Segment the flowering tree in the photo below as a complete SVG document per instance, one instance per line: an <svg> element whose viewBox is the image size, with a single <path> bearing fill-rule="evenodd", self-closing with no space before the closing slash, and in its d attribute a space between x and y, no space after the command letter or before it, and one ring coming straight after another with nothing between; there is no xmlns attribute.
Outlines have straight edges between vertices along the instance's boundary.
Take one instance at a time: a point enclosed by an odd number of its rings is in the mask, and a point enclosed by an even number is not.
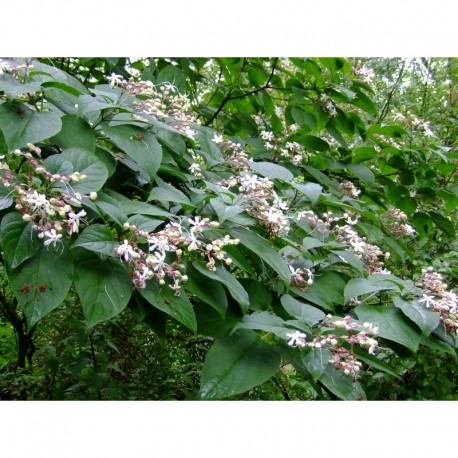
<svg viewBox="0 0 458 458"><path fill-rule="evenodd" d="M213 342L201 371L199 399L220 399L242 393L268 380L280 371L307 383L316 398L366 399L365 385L377 374L401 377L393 361L405 352L416 353L428 347L454 355L458 325L458 300L439 273L415 260L433 237L441 238L444 248L453 243L456 189L446 177L457 154L441 145L429 124L411 115L398 114L390 125L382 122L372 99L371 72L345 59L150 59L131 62L125 59L68 59L43 59L4 59L0 61L0 169L1 249L8 286L1 295L1 310L19 335L19 367L32 362L34 332L40 321L71 297L76 308L81 306L88 331L130 309L154 328L154 320L170 319Z"/></svg>

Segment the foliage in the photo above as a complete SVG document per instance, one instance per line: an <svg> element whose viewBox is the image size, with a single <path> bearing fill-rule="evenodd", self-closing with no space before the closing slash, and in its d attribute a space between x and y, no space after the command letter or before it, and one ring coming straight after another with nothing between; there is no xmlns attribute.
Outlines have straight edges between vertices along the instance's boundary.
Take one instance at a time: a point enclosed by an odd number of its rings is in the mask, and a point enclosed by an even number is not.
<svg viewBox="0 0 458 458"><path fill-rule="evenodd" d="M456 272L456 219L458 192L455 180L457 153L441 114L430 124L399 105L393 88L384 104L379 87L369 81L370 71L359 62L340 58L254 58L98 59L1 59L0 63L0 175L0 238L5 274L0 310L18 338L18 362L4 366L2 398L52 399L370 399L391 398L387 385L400 397L451 397L445 393L402 388L405 367L432 367L431 359L447 360L455 357L458 303L453 287L442 280ZM435 108L423 100L421 114L428 117ZM414 100L418 84L413 84L408 96ZM445 91L438 82L435 91Z"/></svg>

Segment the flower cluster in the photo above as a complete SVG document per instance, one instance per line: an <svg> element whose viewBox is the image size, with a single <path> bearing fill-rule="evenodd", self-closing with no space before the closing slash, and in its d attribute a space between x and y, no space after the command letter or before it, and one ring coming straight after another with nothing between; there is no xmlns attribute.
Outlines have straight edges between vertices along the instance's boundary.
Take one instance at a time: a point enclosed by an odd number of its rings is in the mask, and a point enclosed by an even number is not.
<svg viewBox="0 0 458 458"><path fill-rule="evenodd" d="M169 83L165 82L155 86L151 81L136 81L133 79L126 81L122 80L114 80L129 93L139 97L135 103L138 114L145 113L159 120L172 120L175 128L183 133L190 138L194 138L194 132L190 127L191 124L198 124L199 122L191 108L190 102L185 94L180 94L176 87ZM118 78L118 74L113 76Z"/></svg>
<svg viewBox="0 0 458 458"><path fill-rule="evenodd" d="M246 212L258 220L267 228L272 236L289 232L289 219L285 212L289 209L288 204L281 198L277 194L274 189L274 184L269 178L262 178L249 172L250 170L248 156L245 152L240 149L240 145L229 141L227 142L217 136L212 140L217 143L221 143L227 159L225 163L232 171L238 173L226 179L219 181L218 185L226 189L234 187L238 187L239 199L239 205L243 206Z"/></svg>
<svg viewBox="0 0 458 458"><path fill-rule="evenodd" d="M0 169L4 171L2 175L2 185L7 188L12 188L11 193L16 196L15 207L20 213L24 221L32 222L32 228L38 232L38 238L45 239L44 243L48 248L51 244L55 247L62 242L62 233L64 229L69 236L79 232L80 223L87 223L84 219L87 213L83 210L76 211L75 207L80 207L83 198L83 194L73 191L71 183L83 180L87 177L79 172L75 172L67 176L49 172L41 160L34 158L32 152L39 156L42 154L40 148L29 143L27 153L17 149L13 154L22 157L28 167L29 175L27 183L23 183L13 173L6 162L0 162ZM87 196L93 200L98 196L95 192ZM66 188L63 192L55 186L57 184ZM31 179L33 173L37 179ZM44 186L39 185L42 181ZM41 191L47 189L46 193Z"/></svg>
<svg viewBox="0 0 458 458"><path fill-rule="evenodd" d="M323 110L328 113L331 117L335 117L338 114L335 106L331 100L325 93L321 94L320 99L323 103Z"/></svg>
<svg viewBox="0 0 458 458"><path fill-rule="evenodd" d="M349 197L356 199L359 195L362 192L356 188L352 182L348 181L344 182L341 182L339 186L339 190Z"/></svg>
<svg viewBox="0 0 458 458"><path fill-rule="evenodd" d="M373 84L373 81L375 77L375 74L373 70L365 66L358 63L358 65L354 67L353 68L353 72L360 80L366 84L371 85Z"/></svg>
<svg viewBox="0 0 458 458"><path fill-rule="evenodd" d="M374 355L378 347L378 341L371 336L378 333L378 328L372 323L366 322L362 324L357 322L350 316L346 316L341 319L333 319L332 315L328 315L322 324L329 332L316 336L308 342L306 334L296 331L293 333L287 333L288 345L294 347L298 346L303 348L306 347L318 349L326 349L330 351L332 356L329 361L335 368L343 370L346 375L353 375L356 380L363 363L357 359L353 349L355 345L368 349L369 354Z"/></svg>
<svg viewBox="0 0 458 458"><path fill-rule="evenodd" d="M169 279L169 286L178 296L180 293L181 283L187 280L183 260L189 252L198 252L205 256L207 268L212 271L216 270L216 261L220 260L229 265L233 262L224 250L225 246L239 243L238 239L232 239L228 235L218 238L210 239L204 236L204 230L218 227L219 223L211 221L208 219L197 216L193 219L189 217L184 224L172 222L168 223L163 230L155 233L149 233L138 229L133 225L126 225L126 229L130 229L134 233L130 240L124 239L123 243L115 248L115 253L120 257L121 261L132 264L133 268L131 275L134 286L138 288L145 288L147 280L154 278L160 285L166 284L166 279ZM145 249L140 248L143 242Z"/></svg>
<svg viewBox="0 0 458 458"><path fill-rule="evenodd" d="M406 223L407 219L407 215L399 209L393 208L395 209L389 209L381 219L385 221L387 229L392 232L398 237L405 236L414 236L416 233L415 229L410 225Z"/></svg>
<svg viewBox="0 0 458 458"><path fill-rule="evenodd" d="M378 246L368 243L366 238L360 235L353 227L358 221L357 219L352 220L349 214L345 213L343 216L345 219L346 224L342 226L337 224L333 229L333 231L336 235L336 240L343 243L347 244L349 248L358 258L362 260L367 272L372 275L377 273L386 274L390 274L391 271L385 270L384 259L389 258L390 254L389 252L383 252Z"/></svg>
<svg viewBox="0 0 458 458"><path fill-rule="evenodd" d="M411 131L411 132L416 131L427 137L434 137L435 135L431 128L429 123L419 118L409 111L407 111L405 115L399 112L394 115L393 118L395 121L399 121L402 125Z"/></svg>
<svg viewBox="0 0 458 458"><path fill-rule="evenodd" d="M384 260L390 257L390 252L384 252L378 247L372 244L368 243L366 238L360 235L353 226L358 223L358 219L346 212L341 216L334 216L330 211L323 214L323 218L319 218L312 210L298 212L296 216L296 220L305 220L311 229L311 232L316 231L323 235L334 234L337 241L346 245L357 257L363 261L366 271L370 274L380 273L385 274L391 273L385 269ZM344 222L344 225L337 223Z"/></svg>
<svg viewBox="0 0 458 458"><path fill-rule="evenodd" d="M314 275L311 269L305 268L306 269L299 268L295 268L290 264L288 262L288 267L290 271L291 275L291 279L290 284L303 290L306 290L308 286L312 285L314 281Z"/></svg>
<svg viewBox="0 0 458 458"><path fill-rule="evenodd" d="M448 285L443 282L443 278L441 274L437 272L431 267L427 268L423 268L421 277L416 284L424 291L422 297L418 302L425 305L426 308L429 308L440 313L440 320L448 331L458 335L458 296L453 292L448 290Z"/></svg>

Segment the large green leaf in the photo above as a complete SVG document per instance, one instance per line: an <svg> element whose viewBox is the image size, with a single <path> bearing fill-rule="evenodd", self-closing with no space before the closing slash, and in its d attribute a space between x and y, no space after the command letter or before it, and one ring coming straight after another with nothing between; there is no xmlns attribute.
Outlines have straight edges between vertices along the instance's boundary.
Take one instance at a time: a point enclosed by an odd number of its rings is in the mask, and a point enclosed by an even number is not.
<svg viewBox="0 0 458 458"><path fill-rule="evenodd" d="M398 373L387 364L380 359L376 357L369 354L367 349L362 348L358 346L353 346L353 352L357 355L358 359L372 367L376 369L380 370L393 376L401 380L403 379Z"/></svg>
<svg viewBox="0 0 458 458"><path fill-rule="evenodd" d="M138 166L153 180L160 165L162 160L162 149L160 145L153 134L135 126L124 124L111 127L106 122L102 126L104 131L112 142L119 148L135 161Z"/></svg>
<svg viewBox="0 0 458 458"><path fill-rule="evenodd" d="M366 294L384 290L399 290L398 286L391 282L382 280L381 281L377 281L370 279L359 278L355 278L350 280L347 284L345 288L344 293L345 302L348 302L352 298L360 296Z"/></svg>
<svg viewBox="0 0 458 458"><path fill-rule="evenodd" d="M62 129L62 124L60 116L52 112L35 112L23 104L13 103L10 107L7 103L3 103L0 107L0 130L2 131L9 152L25 147L29 143L36 143L49 138L58 133Z"/></svg>
<svg viewBox="0 0 458 458"><path fill-rule="evenodd" d="M30 93L34 93L40 89L40 84L36 83L23 84L16 78L10 74L4 74L0 76L0 91L3 91L5 95L9 98L15 98L20 95Z"/></svg>
<svg viewBox="0 0 458 458"><path fill-rule="evenodd" d="M120 244L114 239L112 231L105 225L99 224L92 224L83 230L83 231L79 237L74 243L71 248L81 247L91 251L109 256L116 256L114 249Z"/></svg>
<svg viewBox="0 0 458 458"><path fill-rule="evenodd" d="M192 266L200 273L205 276L209 278L223 283L227 288L232 297L241 305L244 310L247 310L249 305L249 298L248 294L238 280L232 275L222 266L217 266L215 271L211 271L204 267L199 262L195 261Z"/></svg>
<svg viewBox="0 0 458 458"><path fill-rule="evenodd" d="M228 305L226 293L221 283L213 281L205 275L203 275L190 264L188 264L186 270L188 280L186 283L186 289L204 302L212 306L224 319Z"/></svg>
<svg viewBox="0 0 458 458"><path fill-rule="evenodd" d="M248 330L239 330L232 335L221 338L213 345L208 354L202 370L200 394L203 400L221 399L241 393L263 383L273 376L278 371L280 364L280 357L277 351L269 345L263 342L255 332Z"/></svg>
<svg viewBox="0 0 458 458"><path fill-rule="evenodd" d="M74 147L79 147L91 152L95 151L96 144L94 131L90 127L82 118L75 115L66 114L62 118L62 128L60 132L51 139L52 141L63 149Z"/></svg>
<svg viewBox="0 0 458 458"><path fill-rule="evenodd" d="M73 274L74 266L70 251L66 249L61 253L60 249L56 251L49 249L49 250L42 246L40 251L34 256L21 265L16 271L9 273L11 283L13 291L26 317L28 323L30 327L34 325L63 302L70 288L73 278Z"/></svg>
<svg viewBox="0 0 458 458"><path fill-rule="evenodd" d="M291 182L290 184L296 189L307 197L311 202L313 206L316 203L322 192L322 186L318 184L310 182L304 184Z"/></svg>
<svg viewBox="0 0 458 458"><path fill-rule="evenodd" d="M92 152L82 148L68 148L60 154L48 157L44 162L45 165L51 173L58 173L63 174L67 173L78 172L86 177L80 181L70 181L71 189L76 192L83 193L89 193L95 191L99 191L105 183L108 177L108 171L104 163ZM68 192L69 187L60 183L55 186Z"/></svg>
<svg viewBox="0 0 458 458"><path fill-rule="evenodd" d="M117 261L110 259L102 259L93 253L89 253L77 261L75 271L75 283L77 292L81 302L87 326L91 327L99 323L110 319L116 316L124 310L128 303L132 294L132 282L128 271Z"/></svg>
<svg viewBox="0 0 458 458"><path fill-rule="evenodd" d="M176 188L170 184L163 182L162 181L161 186L153 188L148 198L148 201L153 200L163 201L175 203L182 203L187 205L191 205L189 198L181 191Z"/></svg>
<svg viewBox="0 0 458 458"><path fill-rule="evenodd" d="M285 310L291 315L311 326L315 325L321 321L325 318L325 313L317 308L312 306L308 304L303 303L297 300L288 294L281 297L281 302Z"/></svg>
<svg viewBox="0 0 458 458"><path fill-rule="evenodd" d="M397 307L421 329L425 337L429 335L439 325L440 319L440 313L428 309L416 301L406 302L396 295L393 299L393 304Z"/></svg>
<svg viewBox="0 0 458 458"><path fill-rule="evenodd" d="M227 219L237 215L244 211L243 207L239 205L227 205L219 198L210 198L210 203L218 216L219 223L223 223Z"/></svg>
<svg viewBox="0 0 458 458"><path fill-rule="evenodd" d="M302 359L302 363L310 374L315 382L320 378L328 365L331 358L331 353L328 349L320 348L312 348L303 355Z"/></svg>
<svg viewBox="0 0 458 458"><path fill-rule="evenodd" d="M331 311L334 311L334 304L343 305L344 301L343 296L343 291L345 283L341 276L337 273L332 271L326 271L322 274L315 276L314 282L305 292L296 288L293 289L295 293L309 301Z"/></svg>
<svg viewBox="0 0 458 458"><path fill-rule="evenodd" d="M294 176L287 168L281 166L274 163L266 162L257 162L249 161L248 164L252 170L261 175L268 178L273 179L278 179L289 182L293 180Z"/></svg>
<svg viewBox="0 0 458 458"><path fill-rule="evenodd" d="M266 311L259 312L255 312L244 317L243 321L234 327L234 332L238 329L247 329L258 330L271 333L283 339L287 338L286 334L292 332L291 329L286 327L283 319Z"/></svg>
<svg viewBox="0 0 458 458"><path fill-rule="evenodd" d="M3 176L4 171L0 171L0 211L8 208L12 205L14 200L13 197L13 190L12 190L8 187L4 186L1 180Z"/></svg>
<svg viewBox="0 0 458 458"><path fill-rule="evenodd" d="M181 292L180 296L175 296L167 285L161 288L153 280L146 283L146 287L138 290L141 295L154 307L164 312L188 328L193 332L197 332L197 323L195 314L192 305L184 292Z"/></svg>
<svg viewBox="0 0 458 458"><path fill-rule="evenodd" d="M398 308L391 306L376 306L368 304L360 304L355 309L355 313L361 321L374 323L379 328L378 335L383 338L389 340L399 343L414 352L416 352L421 341L421 334L417 327L408 319L404 315Z"/></svg>
<svg viewBox="0 0 458 458"><path fill-rule="evenodd" d="M274 250L269 242L265 239L251 230L241 227L235 227L227 230L231 236L240 240L241 244L245 246L257 255L271 267L275 271L276 271L283 280L289 284L291 276L286 264L280 255Z"/></svg>
<svg viewBox="0 0 458 458"><path fill-rule="evenodd" d="M354 383L353 377L347 375L341 370L337 370L333 367L329 365L321 376L319 382L325 386L329 391L342 400L366 400L366 395L359 382Z"/></svg>
<svg viewBox="0 0 458 458"><path fill-rule="evenodd" d="M35 255L43 244L32 232L32 223L23 221L22 217L18 213L14 212L4 216L1 222L0 233L1 244L4 256L10 267L14 269L26 260Z"/></svg>

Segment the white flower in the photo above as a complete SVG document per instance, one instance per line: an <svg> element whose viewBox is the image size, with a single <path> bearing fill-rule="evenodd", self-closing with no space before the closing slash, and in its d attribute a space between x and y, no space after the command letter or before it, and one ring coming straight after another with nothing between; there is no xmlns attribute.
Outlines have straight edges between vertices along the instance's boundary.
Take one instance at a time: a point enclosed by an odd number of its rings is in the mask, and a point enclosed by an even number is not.
<svg viewBox="0 0 458 458"><path fill-rule="evenodd" d="M202 230L206 225L205 221L200 218L202 217L196 216L194 220L190 218L189 219L189 223L193 226L191 229L191 233L195 232L196 231L200 233Z"/></svg>
<svg viewBox="0 0 458 458"><path fill-rule="evenodd" d="M201 167L200 165L196 163L192 163L190 167L189 166L189 171L193 174L202 172L201 171Z"/></svg>
<svg viewBox="0 0 458 458"><path fill-rule="evenodd" d="M86 222L82 219L85 215L86 217L86 212L82 209L80 212L76 214L72 212L69 212L69 219L67 220L68 230L69 234L78 233L79 231L79 225L81 221Z"/></svg>
<svg viewBox="0 0 458 458"><path fill-rule="evenodd" d="M132 247L126 239L123 241L123 245L121 245L115 248L115 252L119 255L121 259L123 258L125 262L129 262L130 259L135 259L140 257L139 253L135 252Z"/></svg>
<svg viewBox="0 0 458 458"><path fill-rule="evenodd" d="M287 333L286 335L288 338L288 345L293 347L298 346L303 347L307 344L305 344L306 334L299 332L301 331L296 331L293 333Z"/></svg>
<svg viewBox="0 0 458 458"><path fill-rule="evenodd" d="M223 136L221 135L214 134L214 137L212 139L213 142L217 144L219 144L223 142L224 140Z"/></svg>
<svg viewBox="0 0 458 458"><path fill-rule="evenodd" d="M107 79L109 81L110 87L113 87L123 82L123 80L122 76L112 73L111 76L108 76Z"/></svg>
<svg viewBox="0 0 458 458"><path fill-rule="evenodd" d="M51 231L45 231L45 235L48 239L44 242L44 245L49 247L50 243L51 244L55 247L57 243L62 243L61 238L62 238L62 234L57 234L56 230L54 229L49 230Z"/></svg>
<svg viewBox="0 0 458 458"><path fill-rule="evenodd" d="M435 304L435 300L434 296L430 296L424 293L421 299L419 300L418 301L419 304L424 304L426 308L430 308L430 306Z"/></svg>
<svg viewBox="0 0 458 458"><path fill-rule="evenodd" d="M147 260L148 264L152 265L154 271L157 272L158 270L162 270L165 265L165 252L155 252L153 256L148 256Z"/></svg>
<svg viewBox="0 0 458 458"><path fill-rule="evenodd" d="M274 135L273 132L264 131L260 133L263 140L267 140L269 141L274 139Z"/></svg>

